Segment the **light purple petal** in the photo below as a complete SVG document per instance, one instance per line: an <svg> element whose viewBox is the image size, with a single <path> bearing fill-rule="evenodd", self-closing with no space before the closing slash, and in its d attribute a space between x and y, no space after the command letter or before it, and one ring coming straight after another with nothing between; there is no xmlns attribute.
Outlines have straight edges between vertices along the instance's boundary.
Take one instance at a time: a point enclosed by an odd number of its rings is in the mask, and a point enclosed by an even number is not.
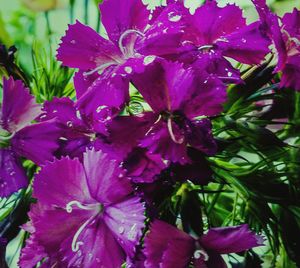
<svg viewBox="0 0 300 268"><path fill-rule="evenodd" d="M39 165L43 163L48 160L51 161L53 158L54 151L58 149L58 140L61 134L61 129L55 121L51 120L31 125L24 128L17 132L12 139L11 143L13 150L21 156L25 157Z"/></svg>
<svg viewBox="0 0 300 268"><path fill-rule="evenodd" d="M36 102L34 96L30 95L29 91L20 80L14 81L12 77L8 78L10 79L3 78L3 97L1 109L0 114L0 127L10 132L15 132L30 124L41 112L41 107Z"/></svg>
<svg viewBox="0 0 300 268"><path fill-rule="evenodd" d="M261 25L260 22L256 22L242 28L240 30L226 36L226 38L222 40L216 42L217 47L222 50L224 55L232 58L240 62L247 64L259 64L270 51L269 48L270 42L269 38L263 35L263 31L260 29Z"/></svg>
<svg viewBox="0 0 300 268"><path fill-rule="evenodd" d="M78 159L72 160L68 158L63 158L60 160L56 160L52 163L47 163L36 176L34 180L33 187L33 195L38 199L40 203L46 206L52 207L54 206L58 207L65 208L66 204L74 200L76 200L83 204L90 203L92 199L90 195L88 186L86 181L85 172L81 164Z"/></svg>
<svg viewBox="0 0 300 268"><path fill-rule="evenodd" d="M85 26L78 21L74 24L69 26L65 36L60 40L62 41L57 51L57 59L62 62L64 66L82 69L82 70L93 69L104 64L110 63L115 64L117 60L119 60L121 56L120 52L111 41L105 39L98 34L98 33L88 26Z"/></svg>
<svg viewBox="0 0 300 268"><path fill-rule="evenodd" d="M121 0L106 0L98 7L100 7L102 22L106 30L111 41L118 45L120 37L126 30L133 29L138 31L143 32L145 28L148 23L150 12L141 0L129 0L125 1ZM136 36L128 35L129 39Z"/></svg>
<svg viewBox="0 0 300 268"><path fill-rule="evenodd" d="M119 242L122 247L129 257L133 258L136 251L135 247L139 244L139 241L142 235L142 231L145 226L144 222L146 218L144 214L145 209L139 198L135 197L130 197L122 202L112 205L106 208L104 212L103 219L116 238Z"/></svg>
<svg viewBox="0 0 300 268"><path fill-rule="evenodd" d="M13 193L18 191L19 189L24 188L28 185L28 180L26 174L18 157L14 152L8 149L0 149L0 197L8 197Z"/></svg>
<svg viewBox="0 0 300 268"><path fill-rule="evenodd" d="M188 263L189 258L191 258L195 249L195 243L194 239L184 232L179 230L175 227L164 222L159 220L156 220L151 224L150 231L147 235L144 242L144 249L143 251L146 257L146 260L144 264L146 268L166 267L170 267L172 266L163 266L169 262L174 263L175 259L179 264L186 264L183 266L175 266L181 268L185 267ZM180 248L181 252L177 252L176 248Z"/></svg>
<svg viewBox="0 0 300 268"><path fill-rule="evenodd" d="M91 195L102 204L108 204L120 202L126 198L132 191L132 188L130 184L129 179L124 176L124 172L117 161L113 159L111 159L109 155L101 151L89 150L84 154L83 164L84 163L85 174L86 174Z"/></svg>
<svg viewBox="0 0 300 268"><path fill-rule="evenodd" d="M209 230L207 234L203 235L199 240L202 246L207 250L211 250L219 253L220 254L224 254L240 252L255 247L263 245L263 241L262 237L258 236L250 231L247 224L231 227L225 227L213 228Z"/></svg>

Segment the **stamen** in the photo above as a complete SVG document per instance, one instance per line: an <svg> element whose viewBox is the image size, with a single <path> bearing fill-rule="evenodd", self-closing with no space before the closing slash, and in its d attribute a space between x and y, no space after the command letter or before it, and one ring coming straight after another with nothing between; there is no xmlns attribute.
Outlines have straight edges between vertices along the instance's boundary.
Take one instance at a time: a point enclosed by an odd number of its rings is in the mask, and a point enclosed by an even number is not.
<svg viewBox="0 0 300 268"><path fill-rule="evenodd" d="M3 141L8 141L13 138L16 133L17 132L14 132L9 135L7 136L1 136L0 134L0 140Z"/></svg>
<svg viewBox="0 0 300 268"><path fill-rule="evenodd" d="M197 249L194 253L194 258L196 259L200 259L202 256L204 259L204 261L208 261L209 259L209 255L203 250L198 249L198 251Z"/></svg>
<svg viewBox="0 0 300 268"><path fill-rule="evenodd" d="M118 43L120 51L124 54L122 55L126 55L126 49L123 45L123 42L124 40L128 35L133 33L138 35L139 36L144 37L144 34L141 32L137 30L131 29L129 29L122 33L122 34L119 39Z"/></svg>
<svg viewBox="0 0 300 268"><path fill-rule="evenodd" d="M70 201L66 206L66 210L69 214L70 213L73 211L72 205L73 207L74 205L81 209L86 210L96 210L94 209L98 207L98 206L100 207L100 211L99 211L100 213L102 209L102 205L100 204L92 204L84 205L79 202L80 201L74 200L72 201Z"/></svg>
<svg viewBox="0 0 300 268"><path fill-rule="evenodd" d="M204 45L198 48L199 51L204 50L210 49L213 48L213 45Z"/></svg>
<svg viewBox="0 0 300 268"><path fill-rule="evenodd" d="M86 72L83 73L84 76L88 76L93 74L101 70L102 71L107 67L111 66L112 65L116 64L116 62L109 62L107 63L106 63L96 67L96 68L90 71Z"/></svg>
<svg viewBox="0 0 300 268"><path fill-rule="evenodd" d="M162 117L160 114L158 118L154 123L153 126L146 132L145 136L147 136L153 129L154 125L158 123Z"/></svg>
<svg viewBox="0 0 300 268"><path fill-rule="evenodd" d="M86 221L82 224L75 234L72 240L72 242L71 247L73 252L76 252L80 249L78 248L84 244L82 241L77 241L79 236L89 223L93 220L95 216L90 217L87 221Z"/></svg>
<svg viewBox="0 0 300 268"><path fill-rule="evenodd" d="M168 118L167 124L169 133L171 138L174 142L178 144L182 144L184 140L184 139L182 136L178 141L176 138L173 132L172 125L172 119L170 118Z"/></svg>

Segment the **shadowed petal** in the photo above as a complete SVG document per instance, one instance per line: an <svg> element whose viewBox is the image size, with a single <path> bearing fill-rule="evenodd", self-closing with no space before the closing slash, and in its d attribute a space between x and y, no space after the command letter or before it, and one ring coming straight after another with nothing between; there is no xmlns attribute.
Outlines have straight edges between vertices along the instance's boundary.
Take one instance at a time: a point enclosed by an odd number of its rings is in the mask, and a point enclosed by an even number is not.
<svg viewBox="0 0 300 268"><path fill-rule="evenodd" d="M3 97L1 109L0 114L0 127L10 132L15 132L30 124L41 112L41 107L36 102L34 96L30 95L29 91L20 80L14 81L12 77L8 79L3 78Z"/></svg>
<svg viewBox="0 0 300 268"><path fill-rule="evenodd" d="M258 236L250 231L247 224L238 226L214 228L210 229L207 234L203 235L199 240L201 244L206 250L211 250L219 253L220 254L224 254L240 252L254 247L263 245L263 241L262 237Z"/></svg>
<svg viewBox="0 0 300 268"><path fill-rule="evenodd" d="M292 13L287 13L283 16L282 21L284 29L284 30L288 32L291 37L294 37L299 38L300 36L300 11L295 8L294 9Z"/></svg>
<svg viewBox="0 0 300 268"><path fill-rule="evenodd" d="M24 128L17 132L15 136L12 138L11 142L13 150L20 155L26 157L34 162L39 165L43 163L48 160L51 161L54 157L54 153L57 148L58 150L58 140L61 134L61 130L55 121L51 120L31 125Z"/></svg>
<svg viewBox="0 0 300 268"><path fill-rule="evenodd" d="M159 220L156 220L151 224L150 231L146 237L144 243L144 249L143 251L146 257L146 260L144 264L146 268L167 267L169 268L174 267L183 268L187 266L192 256L195 249L195 243L194 239L187 234L173 226ZM172 265L177 262L177 266L172 266Z"/></svg>
<svg viewBox="0 0 300 268"><path fill-rule="evenodd" d="M98 66L109 63L116 64L116 61L120 59L120 52L111 41L105 39L98 34L98 33L88 26L85 26L78 21L74 24L69 26L65 36L60 40L62 41L57 51L57 59L62 62L64 66L67 66L73 68L78 68L83 70L92 69L96 68Z"/></svg>
<svg viewBox="0 0 300 268"><path fill-rule="evenodd" d="M25 170L23 168L21 163L16 154L12 151L8 149L0 149L0 197L8 197L13 193L18 191L19 189L24 188L28 185L28 180L26 176Z"/></svg>
<svg viewBox="0 0 300 268"><path fill-rule="evenodd" d="M282 75L280 85L282 87L292 88L298 91L300 91L300 54L298 55L289 57L283 70L282 71Z"/></svg>

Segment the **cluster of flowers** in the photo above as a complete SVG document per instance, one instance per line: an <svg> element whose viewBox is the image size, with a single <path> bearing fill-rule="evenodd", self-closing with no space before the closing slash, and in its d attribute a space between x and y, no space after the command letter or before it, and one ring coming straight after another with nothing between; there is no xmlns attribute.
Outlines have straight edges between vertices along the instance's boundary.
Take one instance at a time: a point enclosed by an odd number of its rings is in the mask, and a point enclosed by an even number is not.
<svg viewBox="0 0 300 268"><path fill-rule="evenodd" d="M263 0L253 0L261 19L248 25L242 15L242 10L234 5L219 7L215 1L207 1L192 14L186 9L181 1L168 1L167 5L149 11L141 0L106 0L100 7L102 22L107 32L108 40L89 27L77 22L69 27L58 49L57 59L66 66L79 69L74 78L77 101L66 98L56 98L41 105L37 104L21 81L15 81L11 78L3 80L3 102L1 107L0 166L0 196L6 197L29 184L19 158L25 157L41 167L33 182L33 196L38 202L32 205L29 215L30 220L23 228L31 234L21 252L20 267L33 267L39 263L43 267L121 267L124 262L133 267L227 267L220 254L240 252L263 244L263 239L250 231L247 225L210 229L201 236L184 232L175 226L160 220L152 196L157 189L156 182L162 179L171 183L189 180L196 184L207 184L211 172L205 161L205 156L211 156L217 153L217 144L212 134L211 118L221 113L226 97L227 84L243 83L238 69L234 68L228 58L249 65L260 64L273 48L278 60L276 72L282 71L281 86L300 90L300 13L296 10L280 19L270 11ZM139 95L133 99L131 93L137 90ZM137 99L142 99L146 102L142 105Z"/></svg>

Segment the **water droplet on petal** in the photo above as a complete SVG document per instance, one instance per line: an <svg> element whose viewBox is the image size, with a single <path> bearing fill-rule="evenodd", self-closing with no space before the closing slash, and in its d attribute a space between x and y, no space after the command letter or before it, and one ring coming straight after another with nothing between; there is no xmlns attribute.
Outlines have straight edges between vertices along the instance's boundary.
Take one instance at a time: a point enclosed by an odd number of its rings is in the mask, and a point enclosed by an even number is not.
<svg viewBox="0 0 300 268"><path fill-rule="evenodd" d="M227 73L229 78L230 77L233 75L232 72L229 72Z"/></svg>
<svg viewBox="0 0 300 268"><path fill-rule="evenodd" d="M133 71L131 67L128 66L127 65L124 69L126 73L131 74L132 72Z"/></svg>
<svg viewBox="0 0 300 268"><path fill-rule="evenodd" d="M75 40L71 40L71 44L76 44L76 41Z"/></svg>
<svg viewBox="0 0 300 268"><path fill-rule="evenodd" d="M243 42L241 43L246 43L248 41L244 38L243 37L241 41Z"/></svg>
<svg viewBox="0 0 300 268"><path fill-rule="evenodd" d="M97 106L96 112L99 113L104 109L108 107L106 105L102 105L98 107Z"/></svg>
<svg viewBox="0 0 300 268"><path fill-rule="evenodd" d="M68 121L67 124L68 127L73 127L73 123L70 121Z"/></svg>
<svg viewBox="0 0 300 268"><path fill-rule="evenodd" d="M156 57L151 55L152 56L146 56L143 61L144 65L148 65L152 63L154 61Z"/></svg>
<svg viewBox="0 0 300 268"><path fill-rule="evenodd" d="M174 12L170 12L168 15L169 21L174 22L178 22L181 18L182 16L178 14L177 14Z"/></svg>

